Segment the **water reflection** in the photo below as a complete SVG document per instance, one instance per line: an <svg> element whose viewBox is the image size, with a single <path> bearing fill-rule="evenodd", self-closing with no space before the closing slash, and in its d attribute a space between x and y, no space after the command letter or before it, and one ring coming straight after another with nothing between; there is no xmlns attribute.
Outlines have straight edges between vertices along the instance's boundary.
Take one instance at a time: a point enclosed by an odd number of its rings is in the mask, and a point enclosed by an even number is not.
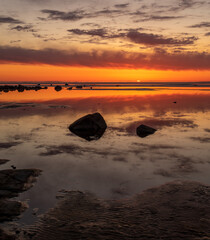
<svg viewBox="0 0 210 240"><path fill-rule="evenodd" d="M55 202L55 197L59 190L63 189L72 190L90 191L103 198L124 198L139 192L147 188L176 179L184 179L200 181L206 184L210 184L209 173L210 169L209 150L210 94L206 92L195 91L181 92L144 92L144 94L118 92L105 94L100 91L101 95L84 94L78 91L67 96L65 89L58 93L49 89L35 93L34 101L25 93L8 93L11 97L6 98L4 94L0 95L0 127L1 131L0 142L0 153L2 159L9 159L11 162L0 165L1 169L10 168L10 165L14 165L18 168L36 168L44 170L35 187L22 194L21 199L30 199L30 208L26 212L22 221L32 221L34 217L32 213L32 208L39 208L38 214L53 206ZM97 141L87 141L69 132L69 125L83 116L95 112L100 112L108 126L102 137ZM136 128L142 123L158 130L147 138L139 138L136 134Z"/></svg>

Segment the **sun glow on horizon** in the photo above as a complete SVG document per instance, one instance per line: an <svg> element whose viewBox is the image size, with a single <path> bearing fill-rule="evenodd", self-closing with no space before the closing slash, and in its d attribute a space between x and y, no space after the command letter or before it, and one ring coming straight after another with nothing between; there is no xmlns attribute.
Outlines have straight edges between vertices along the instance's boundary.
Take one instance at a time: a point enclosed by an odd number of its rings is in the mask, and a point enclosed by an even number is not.
<svg viewBox="0 0 210 240"><path fill-rule="evenodd" d="M86 82L90 81L101 82L105 81L109 82L112 81L120 82L131 81L131 82L154 81L209 81L210 71L196 71L190 70L186 71L158 70L136 69L103 68L74 67L53 66L49 65L35 65L13 64L4 64L0 66L0 82L14 81L21 82L30 81L40 82L47 81L68 81L66 82L77 81Z"/></svg>

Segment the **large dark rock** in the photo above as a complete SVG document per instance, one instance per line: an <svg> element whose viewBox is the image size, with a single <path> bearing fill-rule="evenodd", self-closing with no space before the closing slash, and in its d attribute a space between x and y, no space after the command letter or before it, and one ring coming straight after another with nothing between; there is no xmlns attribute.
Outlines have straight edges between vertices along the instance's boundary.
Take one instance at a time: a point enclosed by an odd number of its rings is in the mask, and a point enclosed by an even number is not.
<svg viewBox="0 0 210 240"><path fill-rule="evenodd" d="M96 113L92 114L89 114L79 119L73 123L69 126L69 130L73 133L80 137L85 139L89 141L99 139L104 133L107 127L105 120L103 118L100 113Z"/></svg>
<svg viewBox="0 0 210 240"><path fill-rule="evenodd" d="M149 135L154 134L157 130L148 126L142 124L142 125L139 126L136 130L137 135L141 137L142 138L147 137Z"/></svg>

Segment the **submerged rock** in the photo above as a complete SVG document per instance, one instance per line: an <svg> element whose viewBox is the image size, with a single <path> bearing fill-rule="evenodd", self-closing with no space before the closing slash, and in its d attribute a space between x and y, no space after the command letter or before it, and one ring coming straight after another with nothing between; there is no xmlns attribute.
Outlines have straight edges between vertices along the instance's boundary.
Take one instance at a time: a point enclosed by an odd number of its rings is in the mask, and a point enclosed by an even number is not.
<svg viewBox="0 0 210 240"><path fill-rule="evenodd" d="M81 85L77 85L76 88L78 89L82 89L84 87Z"/></svg>
<svg viewBox="0 0 210 240"><path fill-rule="evenodd" d="M25 191L32 187L34 182L36 181L36 177L40 176L41 170L35 169L20 169L16 170L12 169L7 169L9 170L1 170L0 173L0 198L3 197L10 197L17 196L18 193Z"/></svg>
<svg viewBox="0 0 210 240"><path fill-rule="evenodd" d="M0 222L8 221L12 220L16 217L17 217L27 209L28 207L26 203L18 201L12 201L5 199L0 199Z"/></svg>
<svg viewBox="0 0 210 240"><path fill-rule="evenodd" d="M96 113L92 114L89 114L79 119L73 123L69 126L69 130L73 133L80 137L85 139L89 141L99 139L104 133L107 127L105 120L103 118L100 113Z"/></svg>
<svg viewBox="0 0 210 240"><path fill-rule="evenodd" d="M62 87L58 85L57 86L56 85L54 89L56 90L54 91L61 91L62 89Z"/></svg>
<svg viewBox="0 0 210 240"><path fill-rule="evenodd" d="M142 124L142 125L139 126L136 130L137 135L141 137L142 138L147 137L149 135L154 134L157 130L148 126Z"/></svg>
<svg viewBox="0 0 210 240"><path fill-rule="evenodd" d="M0 173L0 222L8 221L12 220L21 214L28 207L26 203L18 201L12 201L8 199L10 198L17 197L19 193L20 193L27 190L32 187L34 182L36 181L36 177L40 175L41 171L42 170L34 169L22 169L18 170L14 169L11 169L7 170L1 170ZM1 234L1 230L0 228L0 232ZM1 240L1 236L0 234L0 238Z"/></svg>

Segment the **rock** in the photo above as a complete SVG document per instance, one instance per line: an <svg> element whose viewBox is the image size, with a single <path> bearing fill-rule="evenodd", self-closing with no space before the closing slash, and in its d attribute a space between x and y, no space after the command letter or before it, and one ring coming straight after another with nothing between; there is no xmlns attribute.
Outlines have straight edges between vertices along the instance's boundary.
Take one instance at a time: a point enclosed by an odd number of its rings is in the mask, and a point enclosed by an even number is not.
<svg viewBox="0 0 210 240"><path fill-rule="evenodd" d="M73 133L80 137L85 139L89 141L99 139L104 133L107 127L105 120L103 118L100 113L96 113L92 114L89 114L79 119L73 123L69 126L69 130Z"/></svg>
<svg viewBox="0 0 210 240"><path fill-rule="evenodd" d="M13 219L18 216L28 208L26 207L28 207L26 203L17 201L12 201L5 199L0 199L0 222L7 221L9 221Z"/></svg>
<svg viewBox="0 0 210 240"><path fill-rule="evenodd" d="M82 85L77 85L76 88L78 89L82 89Z"/></svg>
<svg viewBox="0 0 210 240"><path fill-rule="evenodd" d="M56 85L54 89L56 90L54 91L61 91L62 89L62 87L58 85L57 86Z"/></svg>
<svg viewBox="0 0 210 240"><path fill-rule="evenodd" d="M142 138L147 137L149 135L154 134L157 130L148 126L142 124L142 125L139 126L136 130L137 135Z"/></svg>
<svg viewBox="0 0 210 240"><path fill-rule="evenodd" d="M11 169L7 170L1 170L0 173L0 197L11 197L16 195L21 192L25 191L32 187L34 182L36 181L36 177L40 175L41 171L42 170L34 169L19 169L17 170Z"/></svg>
<svg viewBox="0 0 210 240"><path fill-rule="evenodd" d="M17 197L19 193L27 190L32 187L34 182L36 181L36 177L41 174L41 170L35 169L22 169L18 170L12 169L8 169L10 170L1 170L0 173L0 222L8 221L12 220L21 214L28 207L26 203L17 201L12 201L7 199L10 198ZM0 238L1 240L1 236L0 234Z"/></svg>
<svg viewBox="0 0 210 240"><path fill-rule="evenodd" d="M0 239L3 240L16 240L17 239L15 235L11 233L6 232L5 230L0 228Z"/></svg>

